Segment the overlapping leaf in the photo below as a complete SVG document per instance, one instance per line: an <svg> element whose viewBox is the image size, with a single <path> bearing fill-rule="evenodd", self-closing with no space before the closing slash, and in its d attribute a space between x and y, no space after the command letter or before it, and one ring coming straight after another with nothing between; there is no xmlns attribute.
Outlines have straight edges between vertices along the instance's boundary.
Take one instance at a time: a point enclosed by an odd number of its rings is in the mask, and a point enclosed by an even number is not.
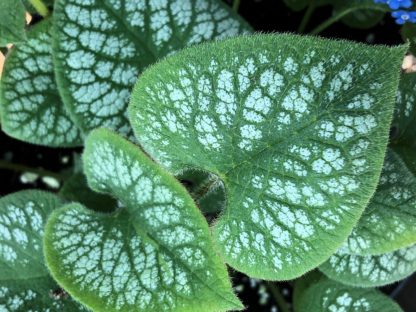
<svg viewBox="0 0 416 312"><path fill-rule="evenodd" d="M26 25L25 16L25 8L20 0L2 0L0 3L0 47L3 47L11 43L17 43L22 42L26 40L25 25Z"/></svg>
<svg viewBox="0 0 416 312"><path fill-rule="evenodd" d="M364 290L359 288L355 288L343 285L328 279L320 279L319 281L311 285L305 290L302 293L296 305L297 308L294 312L310 312L333 311L371 312L375 311L380 312L398 312L402 311L398 304L377 290L371 289Z"/></svg>
<svg viewBox="0 0 416 312"><path fill-rule="evenodd" d="M404 74L401 79L399 89L397 95L397 102L392 126L393 128L393 138L392 143L396 146L407 146L416 151L416 96L415 94L416 90L416 72L411 74Z"/></svg>
<svg viewBox="0 0 416 312"><path fill-rule="evenodd" d="M84 2L73 0L62 0L57 3L54 14L56 25L55 48L58 81L65 103L78 125L85 131L101 126L114 129L125 134L131 132L127 117L127 106L131 90L138 76L144 68L161 58L187 46L209 40L225 38L250 31L250 27L236 15L220 0L185 0L139 1L130 0L100 1L96 0Z"/></svg>
<svg viewBox="0 0 416 312"><path fill-rule="evenodd" d="M381 253L391 252L400 248L407 247L416 243L416 167L410 167L402 160L406 157L405 153L409 154L408 158L413 158L416 162L416 151L412 151L407 148L390 148L385 160L384 166L376 193L374 195L359 222L342 248L343 252L351 254L368 255L383 254Z"/></svg>
<svg viewBox="0 0 416 312"><path fill-rule="evenodd" d="M107 130L96 130L87 138L84 156L84 166L90 186L97 191L109 193L119 199L125 208L120 208L113 214L102 214L89 210L78 204L71 204L55 212L48 222L45 238L45 252L48 265L54 277L76 298L94 310L105 311L221 311L241 308L241 304L232 292L225 267L214 249L207 224L183 186L176 180L161 169L141 152L139 148Z"/></svg>
<svg viewBox="0 0 416 312"><path fill-rule="evenodd" d="M45 222L49 214L62 203L55 195L38 191L23 191L0 198L0 311L27 311L31 309L39 311L80 311L80 306L75 304L68 296L55 296L56 292L60 289L50 276L43 259L42 242Z"/></svg>
<svg viewBox="0 0 416 312"><path fill-rule="evenodd" d="M133 93L130 109L130 118L137 138L147 152L173 172L189 167L200 168L218 176L225 184L227 203L225 210L214 227L214 235L228 263L235 268L255 277L271 279L289 279L299 276L328 258L347 237L374 191L381 169L398 81L398 73L405 48L368 47L363 45L287 35L257 35L204 45L183 51L152 67L141 76Z"/></svg>
<svg viewBox="0 0 416 312"><path fill-rule="evenodd" d="M28 34L28 40L23 44L15 46L7 57L1 82L0 106L2 122L2 129L11 136L27 142L50 146L75 146L83 144L79 131L70 119L59 96L54 76L51 51L51 29L52 25L50 20L46 20L33 27Z"/></svg>
<svg viewBox="0 0 416 312"><path fill-rule="evenodd" d="M345 254L339 251L329 258L329 260L319 267L323 273L332 279L347 285L362 287L376 287L386 285L402 279L410 275L416 271L416 245L391 252L375 256L365 256Z"/></svg>

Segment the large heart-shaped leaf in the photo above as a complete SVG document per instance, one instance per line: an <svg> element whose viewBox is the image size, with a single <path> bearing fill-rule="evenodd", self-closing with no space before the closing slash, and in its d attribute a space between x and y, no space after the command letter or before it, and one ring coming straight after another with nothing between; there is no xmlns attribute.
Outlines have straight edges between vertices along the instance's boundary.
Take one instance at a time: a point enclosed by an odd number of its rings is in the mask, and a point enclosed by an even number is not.
<svg viewBox="0 0 416 312"><path fill-rule="evenodd" d="M130 110L130 118L138 140L150 155L174 172L190 167L201 168L218 176L224 182L227 201L226 208L214 227L214 235L226 260L231 266L252 276L267 279L289 279L301 275L326 260L349 235L375 189L382 165L398 82L398 75L405 48L370 47L365 45L290 35L258 35L202 45L180 52L153 66L142 75L133 92Z"/></svg>
<svg viewBox="0 0 416 312"><path fill-rule="evenodd" d="M401 312L402 310L399 305L382 293L374 289L365 289L355 288L340 284L334 281L327 279L320 279L320 280L310 285L307 289L303 291L296 305L297 309L294 312L314 312L331 311L344 312L348 311L355 312L373 311L382 312Z"/></svg>
<svg viewBox="0 0 416 312"><path fill-rule="evenodd" d="M416 271L416 245L376 256L368 256L352 255L339 251L329 258L330 259L318 268L329 277L344 284L361 287L376 287L386 285L402 279L410 275Z"/></svg>
<svg viewBox="0 0 416 312"><path fill-rule="evenodd" d="M365 255L380 254L393 251L403 247L407 247L416 243L416 167L409 167L403 160L403 154L407 152L412 158L416 160L416 152L409 149L390 148L385 160L384 166L376 193L374 195L359 222L342 248L345 253Z"/></svg>
<svg viewBox="0 0 416 312"><path fill-rule="evenodd" d="M18 139L40 145L55 146L75 146L82 145L82 139L79 131L70 119L64 107L59 95L55 81L52 62L51 45L51 20L46 20L34 26L28 33L28 40L23 44L15 46L7 57L1 82L0 99L0 104L2 128L7 134Z"/></svg>
<svg viewBox="0 0 416 312"><path fill-rule="evenodd" d="M101 126L114 129L126 134L131 131L127 118L127 107L132 87L142 70L159 59L186 46L214 39L220 39L251 31L250 27L220 0L181 0L137 1L133 0L121 1L101 1L97 0L82 2L75 0L63 0L56 3L54 15L56 24L55 49L58 82L64 101L78 125L85 131Z"/></svg>
<svg viewBox="0 0 416 312"><path fill-rule="evenodd" d="M0 47L4 47L8 44L21 42L26 40L26 35L24 27L26 23L25 18L25 8L20 0L0 0Z"/></svg>
<svg viewBox="0 0 416 312"><path fill-rule="evenodd" d="M42 243L45 221L49 214L63 203L55 195L38 191L23 191L0 198L0 311L80 311L80 306L76 304L67 296L58 296L60 289L50 276L43 259Z"/></svg>
<svg viewBox="0 0 416 312"><path fill-rule="evenodd" d="M241 304L232 292L225 267L212 244L207 223L182 185L143 154L139 148L107 130L96 130L87 138L84 156L84 166L89 184L97 191L110 193L120 200L124 206L112 214L102 214L89 210L78 204L71 204L55 212L48 221L45 238L45 252L48 265L53 275L66 290L84 304L97 311L219 311L242 308Z"/></svg>

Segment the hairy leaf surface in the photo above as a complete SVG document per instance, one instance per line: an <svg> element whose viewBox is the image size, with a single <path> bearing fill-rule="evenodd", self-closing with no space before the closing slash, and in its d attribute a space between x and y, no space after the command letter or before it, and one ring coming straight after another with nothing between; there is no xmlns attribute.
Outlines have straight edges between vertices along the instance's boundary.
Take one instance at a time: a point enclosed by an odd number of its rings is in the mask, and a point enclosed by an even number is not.
<svg viewBox="0 0 416 312"><path fill-rule="evenodd" d="M66 147L82 145L82 139L79 131L69 117L60 98L55 81L53 69L51 39L51 20L46 20L34 26L28 33L28 40L23 44L15 46L7 57L1 82L0 99L1 118L3 131L15 138L28 142L41 145Z"/></svg>
<svg viewBox="0 0 416 312"><path fill-rule="evenodd" d="M163 171L135 146L107 130L96 130L87 138L84 156L84 166L89 184L94 190L109 193L120 200L125 208L120 208L112 215L93 212L78 204L71 204L55 212L48 222L45 240L46 259L53 276L76 298L95 311L219 311L242 308L241 304L232 292L225 267L218 256L212 244L207 223L182 185L170 175Z"/></svg>
<svg viewBox="0 0 416 312"><path fill-rule="evenodd" d="M0 198L0 311L28 311L32 309L39 311L80 311L78 306L68 296L60 297L54 297L54 293L60 289L50 276L43 258L42 243L45 223L48 216L53 210L62 204L59 198L55 195L39 191L22 191Z"/></svg>
<svg viewBox="0 0 416 312"><path fill-rule="evenodd" d="M302 294L299 299L295 312L311 312L332 311L369 312L377 311L378 312L398 312L402 311L398 304L379 291L374 289L368 289L364 290L359 288L355 288L340 284L334 281L327 279L320 279L319 281L309 286Z"/></svg>
<svg viewBox="0 0 416 312"><path fill-rule="evenodd" d="M402 149L390 148L387 154L377 190L371 200L359 222L346 242L343 247L343 251L350 254L369 255L375 255L390 252L400 248L407 247L416 243L416 167L409 167L403 160L406 152L411 155L408 156L416 161L416 152L406 148L406 150Z"/></svg>
<svg viewBox="0 0 416 312"><path fill-rule="evenodd" d="M252 276L267 279L290 279L301 275L326 260L348 236L374 191L381 170L393 108L393 102L398 83L398 73L405 48L370 47L358 44L289 35L256 35L203 45L184 50L152 67L141 76L133 92L130 110L130 117L137 139L151 156L175 173L189 167L204 169L216 175L225 183L227 206L214 227L214 235L226 260L231 266ZM380 59L390 64L383 67Z"/></svg>
<svg viewBox="0 0 416 312"><path fill-rule="evenodd" d="M138 76L147 66L168 55L186 46L214 39L220 39L251 31L250 27L220 0L168 0L146 1L125 0L103 1L95 0L82 2L75 0L62 0L56 4L54 16L56 24L55 48L58 83L66 105L79 126L85 131L102 126L116 130L122 133L130 133L130 128L127 118L127 106L131 90Z"/></svg>
<svg viewBox="0 0 416 312"><path fill-rule="evenodd" d="M25 8L20 0L2 0L0 3L0 47L4 47L8 44L22 42L26 40L25 25L26 25L25 16Z"/></svg>
<svg viewBox="0 0 416 312"><path fill-rule="evenodd" d="M329 258L329 260L319 267L323 273L332 279L348 285L363 287L376 287L386 285L402 279L410 275L416 271L416 245L376 256L370 256L350 255L339 251Z"/></svg>

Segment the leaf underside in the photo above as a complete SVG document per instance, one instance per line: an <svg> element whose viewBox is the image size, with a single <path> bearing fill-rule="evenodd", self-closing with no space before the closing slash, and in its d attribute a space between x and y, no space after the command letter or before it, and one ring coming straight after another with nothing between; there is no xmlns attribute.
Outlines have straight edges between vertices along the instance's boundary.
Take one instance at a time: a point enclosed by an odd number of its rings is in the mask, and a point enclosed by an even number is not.
<svg viewBox="0 0 416 312"><path fill-rule="evenodd" d="M350 255L339 251L330 257L328 261L323 264L319 268L323 273L332 279L347 285L362 287L375 287L387 285L402 279L410 275L416 271L416 245L415 245L384 254L375 256L370 256Z"/></svg>
<svg viewBox="0 0 416 312"><path fill-rule="evenodd" d="M55 81L52 62L51 31L51 20L45 20L34 26L28 33L28 39L25 43L15 46L7 57L1 82L0 99L0 107L3 131L15 138L31 143L55 147L67 147L83 145L80 133L69 117L60 98Z"/></svg>
<svg viewBox="0 0 416 312"><path fill-rule="evenodd" d="M309 286L302 294L299 299L295 312L311 312L332 311L371 312L375 311L380 312L401 312L402 310L398 304L377 290L373 289L365 289L355 288L340 284L334 281L327 279L320 279L319 281Z"/></svg>
<svg viewBox="0 0 416 312"><path fill-rule="evenodd" d="M203 45L182 51L150 68L140 78L133 92L129 113L133 129L139 142L152 157L174 172L179 172L186 168L199 168L217 175L224 182L227 201L226 208L213 229L214 235L227 262L238 270L258 278L282 280L298 277L326 260L348 236L375 189L382 165L398 82L398 72L405 48L370 47L358 44L289 35L256 35ZM390 64L385 66L377 60L383 60Z"/></svg>
<svg viewBox="0 0 416 312"><path fill-rule="evenodd" d="M57 297L53 294L60 289L50 276L43 259L42 243L44 226L49 213L63 203L55 195L39 191L22 191L0 198L0 311L19 311L23 312L30 311L79 311L83 308L67 297Z"/></svg>
<svg viewBox="0 0 416 312"><path fill-rule="evenodd" d="M112 214L102 214L89 210L78 204L70 204L55 212L48 221L45 238L45 252L48 266L56 280L72 295L93 310L102 311L218 311L243 308L232 292L225 267L214 249L207 224L183 186L171 176L164 172L135 146L107 130L96 130L87 138L84 156L84 166L89 184L96 191L108 193L119 199L123 207Z"/></svg>
<svg viewBox="0 0 416 312"><path fill-rule="evenodd" d="M184 0L144 1L126 0L103 1L95 0L82 2L75 0L63 0L56 3L54 15L56 25L55 32L54 52L56 57L56 70L58 83L65 103L80 128L86 131L102 126L126 134L131 132L127 117L127 106L131 90L138 76L146 67L159 59L184 47L205 41L224 38L250 32L251 28L220 0Z"/></svg>

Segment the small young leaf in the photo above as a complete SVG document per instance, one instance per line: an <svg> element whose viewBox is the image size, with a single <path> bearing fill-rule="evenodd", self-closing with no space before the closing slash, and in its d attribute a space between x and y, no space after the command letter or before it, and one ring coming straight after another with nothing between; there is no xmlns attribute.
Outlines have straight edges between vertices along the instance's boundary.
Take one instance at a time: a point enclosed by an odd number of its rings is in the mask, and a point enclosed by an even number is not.
<svg viewBox="0 0 416 312"><path fill-rule="evenodd" d="M41 145L69 147L82 145L80 133L67 114L59 96L54 77L51 50L51 20L46 20L34 26L28 33L28 40L23 44L15 46L7 57L1 82L0 97L1 122L3 131L15 138L28 142Z"/></svg>
<svg viewBox="0 0 416 312"><path fill-rule="evenodd" d="M371 47L359 44L290 35L256 35L207 44L184 50L151 67L140 78L133 92L129 113L132 125L139 142L152 157L174 172L179 172L185 168L199 168L217 175L225 184L227 203L225 210L214 227L214 235L227 262L235 268L253 277L284 280L298 277L321 263L331 255L348 236L368 202L375 189L382 166L397 87L399 70L406 47L395 48Z"/></svg>
<svg viewBox="0 0 416 312"><path fill-rule="evenodd" d="M403 247L407 247L416 243L416 181L416 168L409 168L403 160L403 149L390 148L387 154L377 190L370 202L359 222L346 242L343 247L343 251L350 254L367 255L381 254L393 251ZM414 160L416 158L416 151L407 150Z"/></svg>
<svg viewBox="0 0 416 312"><path fill-rule="evenodd" d="M323 273L332 279L347 285L362 287L374 287L383 286L400 280L410 275L416 271L416 245L376 256L363 256L346 254L339 251L329 258L329 260L319 267Z"/></svg>
<svg viewBox="0 0 416 312"><path fill-rule="evenodd" d="M392 127L393 134L392 143L396 145L402 145L411 147L416 150L416 95L415 96L416 88L416 72L411 74L403 74L397 95L396 107Z"/></svg>
<svg viewBox="0 0 416 312"><path fill-rule="evenodd" d="M334 6L334 15L338 14L342 12L350 12L346 16L342 18L342 22L347 25L354 28L365 29L371 28L377 25L383 18L386 12L389 12L389 6L377 3L378 4L374 3L374 0L337 0L333 2Z"/></svg>
<svg viewBox="0 0 416 312"><path fill-rule="evenodd" d="M54 51L56 57L58 82L65 103L78 125L85 131L102 126L113 129L125 134L131 132L127 117L127 106L132 88L139 74L149 65L161 58L187 46L209 40L220 39L248 32L252 29L227 6L219 0L189 0L139 1L128 0L103 1L95 0L84 2L73 0L63 0L56 4L54 15L56 26L56 31Z"/></svg>
<svg viewBox="0 0 416 312"><path fill-rule="evenodd" d="M410 52L414 55L416 55L416 24L410 23L405 23L402 28L401 31L401 35L403 39L405 42L409 41L410 43Z"/></svg>
<svg viewBox="0 0 416 312"><path fill-rule="evenodd" d="M26 25L25 16L25 8L20 0L0 0L0 47L3 47L11 43L17 43L22 42L26 40L25 25Z"/></svg>
<svg viewBox="0 0 416 312"><path fill-rule="evenodd" d="M55 195L38 191L22 191L0 198L0 310L13 311L29 311L29 308L44 311L51 309L55 311L79 311L79 305L75 303L67 296L55 299L52 293L60 289L50 276L43 259L42 242L45 222L49 214L56 208L62 204L61 200Z"/></svg>
<svg viewBox="0 0 416 312"><path fill-rule="evenodd" d="M299 11L302 10L307 7L307 6L311 0L283 0L287 6L291 9L295 11Z"/></svg>
<svg viewBox="0 0 416 312"><path fill-rule="evenodd" d="M365 289L355 288L340 284L334 281L327 279L322 279L317 282L309 286L302 294L299 301L296 305L297 309L294 312L314 312L331 311L344 312L348 311L355 312L376 312L402 312L402 310L398 304L380 292L374 289Z"/></svg>
<svg viewBox="0 0 416 312"><path fill-rule="evenodd" d="M53 275L66 290L76 298L94 310L105 311L218 311L242 308L241 304L232 292L226 269L214 249L207 224L183 186L171 176L162 170L141 152L139 148L107 130L95 130L87 138L84 156L84 166L89 184L96 191L110 193L121 201L124 207L111 214L102 214L91 211L78 204L71 204L55 212L48 221L45 237L45 252L48 265Z"/></svg>

